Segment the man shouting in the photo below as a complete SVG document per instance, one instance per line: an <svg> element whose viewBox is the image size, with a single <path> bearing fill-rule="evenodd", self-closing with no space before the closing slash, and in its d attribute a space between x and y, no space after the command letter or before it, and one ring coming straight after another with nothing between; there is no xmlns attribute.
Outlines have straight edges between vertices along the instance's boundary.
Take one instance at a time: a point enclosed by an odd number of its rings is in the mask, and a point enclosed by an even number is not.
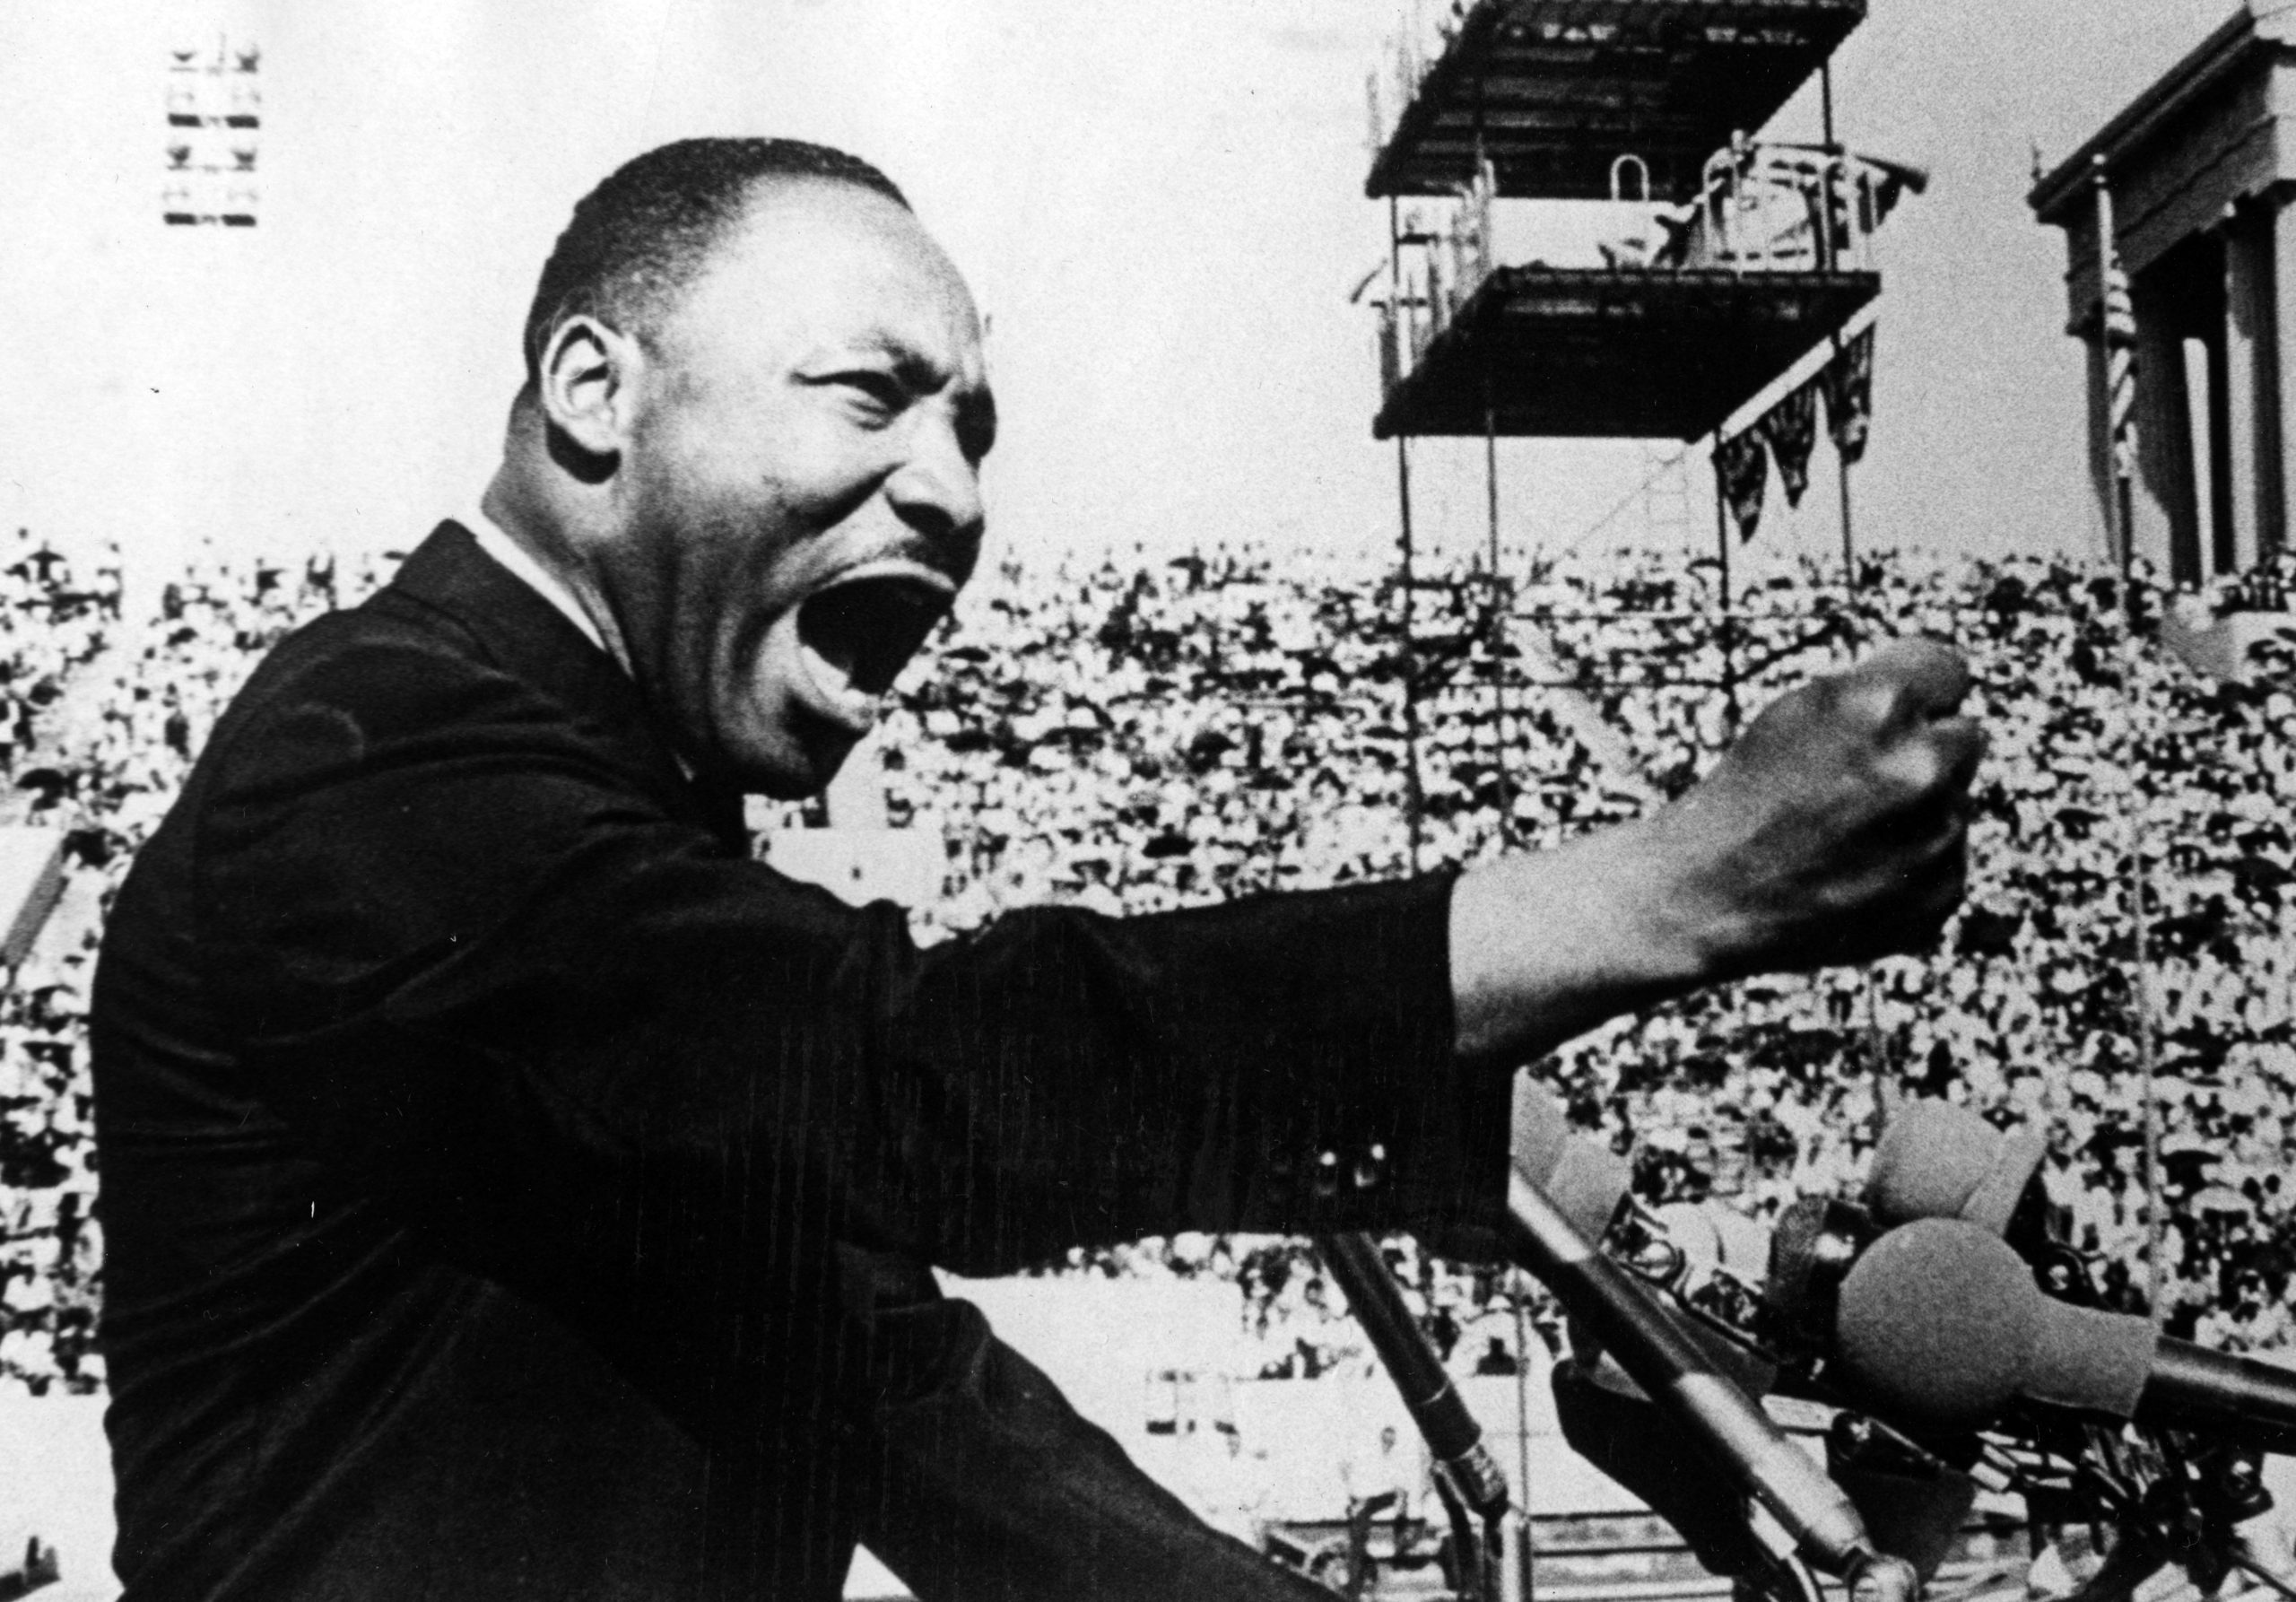
<svg viewBox="0 0 2296 1602"><path fill-rule="evenodd" d="M819 791L977 564L996 414L968 291L889 180L857 159L791 141L704 139L652 151L582 201L541 274L501 467L469 514L439 526L378 596L283 643L237 698L117 901L97 985L95 1040L120 1570L130 1599L833 1598L858 1539L925 1598L1285 1597L1305 1585L1193 1520L930 1274L1005 1271L1071 1248L1186 1229L1300 1231L1489 1224L1502 1204L1513 1068L1610 1014L1734 975L1857 960L1926 943L1961 894L1963 801L1980 744L1950 651L1907 644L1787 698L1682 803L1570 848L1448 875L1124 920L1048 908L921 953L890 905L854 910L752 860L739 797Z"/></svg>

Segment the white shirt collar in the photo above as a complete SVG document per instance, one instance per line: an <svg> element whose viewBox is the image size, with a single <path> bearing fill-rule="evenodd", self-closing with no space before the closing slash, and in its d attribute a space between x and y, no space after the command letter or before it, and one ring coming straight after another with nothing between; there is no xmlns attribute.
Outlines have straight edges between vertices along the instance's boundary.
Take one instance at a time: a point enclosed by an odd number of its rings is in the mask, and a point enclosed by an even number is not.
<svg viewBox="0 0 2296 1602"><path fill-rule="evenodd" d="M612 657L600 630L567 588L475 503L455 518L470 531L481 549L565 615L594 645ZM690 780L694 771L682 753L673 753L681 771Z"/></svg>
<svg viewBox="0 0 2296 1602"><path fill-rule="evenodd" d="M570 590L481 509L474 505L456 518L471 532L481 549L544 598L578 627L587 640L603 651L607 649L602 632L575 598Z"/></svg>

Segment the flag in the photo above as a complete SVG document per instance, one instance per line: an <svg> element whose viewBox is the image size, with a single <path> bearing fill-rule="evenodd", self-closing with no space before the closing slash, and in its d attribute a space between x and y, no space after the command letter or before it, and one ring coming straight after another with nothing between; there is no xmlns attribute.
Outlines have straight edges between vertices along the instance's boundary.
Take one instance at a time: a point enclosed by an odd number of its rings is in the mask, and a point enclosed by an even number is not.
<svg viewBox="0 0 2296 1602"><path fill-rule="evenodd" d="M2092 158L2099 279L2099 339L2106 366L2106 396L2111 461L2116 483L2109 515L2109 542L2125 571L2134 557L2132 485L2135 472L2138 441L2134 409L2136 378L2135 347L2138 332L2128 279L2119 257L2106 156L2100 152Z"/></svg>
<svg viewBox="0 0 2296 1602"><path fill-rule="evenodd" d="M1855 464L1861 458L1867 441L1872 407L1871 395L1875 328L1870 324L1839 351L1819 375L1825 399L1829 431L1844 463Z"/></svg>
<svg viewBox="0 0 2296 1602"><path fill-rule="evenodd" d="M1872 157L1857 158L1860 230L1869 234L1878 229L1905 195L1925 193L1929 174L1917 167Z"/></svg>
<svg viewBox="0 0 2296 1602"><path fill-rule="evenodd" d="M1755 427L1765 440L1777 467L1790 506L1797 506L1809 483L1809 461L1814 449L1816 427L1816 387L1814 380L1801 385L1774 405Z"/></svg>
<svg viewBox="0 0 2296 1602"><path fill-rule="evenodd" d="M2100 335L2106 355L2109 428L2116 476L2126 482L2134 476L2137 441L2134 409L2135 379L2135 353L2137 333L2129 281L2119 257L2114 234L2109 191L2100 168L2097 179L2098 215L2100 278Z"/></svg>
<svg viewBox="0 0 2296 1602"><path fill-rule="evenodd" d="M2128 280L2115 253L2105 280L2102 317L2107 355L2109 410L2116 475L2124 480L2134 477L2137 437L2134 411L2135 379L2134 354L2136 331Z"/></svg>
<svg viewBox="0 0 2296 1602"><path fill-rule="evenodd" d="M1766 494L1769 458L1760 427L1729 439L1718 440L1713 457L1721 492L1744 541L1751 539L1757 528Z"/></svg>

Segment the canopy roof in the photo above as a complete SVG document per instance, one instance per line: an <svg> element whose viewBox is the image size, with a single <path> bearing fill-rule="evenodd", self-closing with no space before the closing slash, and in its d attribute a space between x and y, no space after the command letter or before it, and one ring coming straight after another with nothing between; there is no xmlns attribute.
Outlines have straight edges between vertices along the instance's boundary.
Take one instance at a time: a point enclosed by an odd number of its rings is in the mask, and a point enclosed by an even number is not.
<svg viewBox="0 0 2296 1602"><path fill-rule="evenodd" d="M1499 194L1516 198L1608 198L1613 161L1630 153L1648 166L1652 197L1681 200L1695 191L1704 162L1736 132L1757 133L1864 18L1866 0L1483 0L1474 6L1396 120L1366 181L1370 196L1448 194L1472 173L1478 139L1495 166Z"/></svg>
<svg viewBox="0 0 2296 1602"><path fill-rule="evenodd" d="M1374 423L1375 435L1483 435L1487 393L1497 433L1509 436L1696 439L1707 434L1880 293L1875 273L1610 270L1525 266L1496 269L1388 393Z"/></svg>

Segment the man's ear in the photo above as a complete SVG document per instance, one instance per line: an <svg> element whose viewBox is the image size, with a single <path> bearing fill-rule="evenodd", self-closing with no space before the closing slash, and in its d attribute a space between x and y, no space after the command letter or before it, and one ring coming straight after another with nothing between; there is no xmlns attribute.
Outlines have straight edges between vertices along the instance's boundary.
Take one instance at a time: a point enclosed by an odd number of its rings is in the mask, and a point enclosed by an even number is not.
<svg viewBox="0 0 2296 1602"><path fill-rule="evenodd" d="M552 431L601 465L617 464L628 440L634 409L636 367L641 357L636 341L588 315L576 315L558 324L542 351L538 366L537 401Z"/></svg>

